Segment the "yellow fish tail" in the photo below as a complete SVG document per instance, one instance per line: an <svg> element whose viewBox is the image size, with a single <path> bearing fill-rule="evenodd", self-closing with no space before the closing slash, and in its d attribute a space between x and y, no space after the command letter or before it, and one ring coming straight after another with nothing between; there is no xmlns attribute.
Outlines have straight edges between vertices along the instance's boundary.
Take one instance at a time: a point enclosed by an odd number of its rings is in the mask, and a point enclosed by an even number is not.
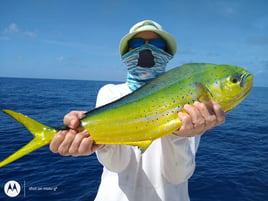
<svg viewBox="0 0 268 201"><path fill-rule="evenodd" d="M0 167L2 167L16 160L33 151L50 143L53 137L57 131L53 128L47 126L38 122L38 121L32 119L24 115L11 110L1 110L22 124L34 135L34 139L32 140L26 145L2 161L0 163Z"/></svg>

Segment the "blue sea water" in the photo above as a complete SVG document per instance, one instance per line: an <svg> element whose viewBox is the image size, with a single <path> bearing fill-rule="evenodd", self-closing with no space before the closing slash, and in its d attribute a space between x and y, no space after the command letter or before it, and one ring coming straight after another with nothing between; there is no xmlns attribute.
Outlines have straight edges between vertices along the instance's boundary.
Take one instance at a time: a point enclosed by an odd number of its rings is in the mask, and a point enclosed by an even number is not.
<svg viewBox="0 0 268 201"><path fill-rule="evenodd" d="M207 132L202 138L196 159L197 165L195 173L189 182L189 192L192 201L268 201L268 88L255 87L249 97L236 108L228 114L226 123ZM95 155L84 157L64 157L51 153L48 145L0 169L0 200L54 201L58 200L65 201L89 201L94 200L101 177L102 167L98 162ZM83 81L36 79L4 78L0 78L0 109L11 109L25 114L49 126L57 126L62 125L63 116L71 110L89 110L94 108L97 93L100 87L108 82L98 81ZM3 113L0 113L0 161L12 153L32 139L31 134L21 125ZM4 192L4 187L7 182L12 180L18 181L22 189L18 197L10 198Z"/></svg>

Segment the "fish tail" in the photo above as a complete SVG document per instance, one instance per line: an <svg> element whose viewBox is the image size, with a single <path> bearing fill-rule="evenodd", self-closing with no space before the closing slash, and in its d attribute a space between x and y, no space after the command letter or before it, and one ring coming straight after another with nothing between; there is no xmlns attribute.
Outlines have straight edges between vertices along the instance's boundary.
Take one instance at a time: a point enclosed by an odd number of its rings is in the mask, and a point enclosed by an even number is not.
<svg viewBox="0 0 268 201"><path fill-rule="evenodd" d="M33 140L32 140L27 144L17 151L2 161L0 163L0 167L2 167L24 156L33 151L50 143L53 137L57 132L58 131L53 128L49 127L43 124L24 115L11 110L5 110L1 110L19 122L27 128L34 136Z"/></svg>

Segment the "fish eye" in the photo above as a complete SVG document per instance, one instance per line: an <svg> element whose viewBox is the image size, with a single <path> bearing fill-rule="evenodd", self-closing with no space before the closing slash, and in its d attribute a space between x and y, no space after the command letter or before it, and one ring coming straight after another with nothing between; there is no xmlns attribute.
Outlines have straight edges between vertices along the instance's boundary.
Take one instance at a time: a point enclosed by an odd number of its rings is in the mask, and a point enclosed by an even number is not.
<svg viewBox="0 0 268 201"><path fill-rule="evenodd" d="M229 81L234 84L236 84L240 82L241 74L237 73L233 74L231 77L230 75Z"/></svg>
<svg viewBox="0 0 268 201"><path fill-rule="evenodd" d="M236 77L232 77L231 76L230 81L234 84L238 83L239 79Z"/></svg>

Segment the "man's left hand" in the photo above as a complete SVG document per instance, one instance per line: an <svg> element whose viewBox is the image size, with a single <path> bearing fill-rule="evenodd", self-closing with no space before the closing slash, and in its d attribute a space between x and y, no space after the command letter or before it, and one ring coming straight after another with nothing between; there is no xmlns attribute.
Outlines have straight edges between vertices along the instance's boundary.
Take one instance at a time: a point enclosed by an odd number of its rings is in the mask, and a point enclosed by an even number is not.
<svg viewBox="0 0 268 201"><path fill-rule="evenodd" d="M190 137L203 134L206 131L216 126L225 122L225 114L223 110L219 104L213 101L210 101L206 103L196 102L192 105L186 104L183 108L185 112L179 112L178 116L182 123L181 127L176 132L175 130L174 134L181 137Z"/></svg>

